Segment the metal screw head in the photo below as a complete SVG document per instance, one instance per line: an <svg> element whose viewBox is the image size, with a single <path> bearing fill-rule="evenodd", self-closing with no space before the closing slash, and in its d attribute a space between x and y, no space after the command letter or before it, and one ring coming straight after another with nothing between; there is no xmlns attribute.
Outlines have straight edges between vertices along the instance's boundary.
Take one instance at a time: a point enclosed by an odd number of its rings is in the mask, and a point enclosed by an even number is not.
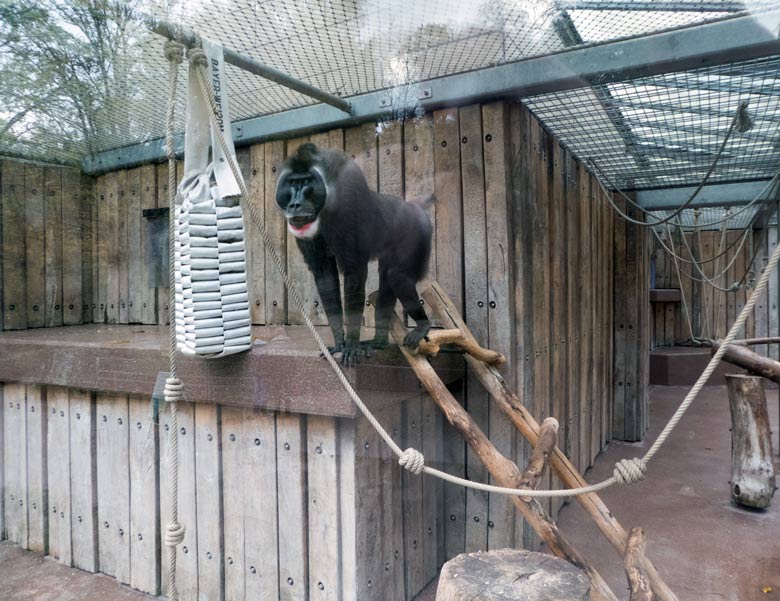
<svg viewBox="0 0 780 601"><path fill-rule="evenodd" d="M413 151L416 152L419 150L418 144L417 146L416 143L413 147Z"/></svg>
<svg viewBox="0 0 780 601"><path fill-rule="evenodd" d="M56 407L52 407L51 411L52 415L56 415ZM33 408L35 407L31 407L31 410L35 409Z"/></svg>
<svg viewBox="0 0 780 601"><path fill-rule="evenodd" d="M120 528L118 532L120 537L123 537L124 533L123 529Z"/></svg>
<svg viewBox="0 0 780 601"><path fill-rule="evenodd" d="M140 533L138 533L137 538L140 541L144 540L143 539L143 535Z"/></svg>
<svg viewBox="0 0 780 601"><path fill-rule="evenodd" d="M273 306L276 307L278 306L278 303L275 299L272 303Z"/></svg>
<svg viewBox="0 0 780 601"><path fill-rule="evenodd" d="M318 581L318 586L317 584L319 590L324 590L324 583L320 581L319 583Z"/></svg>
<svg viewBox="0 0 780 601"><path fill-rule="evenodd" d="M369 449L369 443L367 440L364 444L364 447L366 450Z"/></svg>
<svg viewBox="0 0 780 601"><path fill-rule="evenodd" d="M207 439L210 443L213 439L213 435L209 433L207 436Z"/></svg>
<svg viewBox="0 0 780 601"><path fill-rule="evenodd" d="M389 571L390 570L390 566L389 562L385 564L385 571Z"/></svg>
<svg viewBox="0 0 780 601"><path fill-rule="evenodd" d="M186 435L186 429L185 427L181 427L180 432L182 436Z"/></svg>
<svg viewBox="0 0 780 601"><path fill-rule="evenodd" d="M468 140L467 136L463 136L462 139L462 143L465 144L469 141Z"/></svg>
<svg viewBox="0 0 780 601"><path fill-rule="evenodd" d="M109 523L110 522L106 521L104 523L104 528L109 528Z"/></svg>
<svg viewBox="0 0 780 601"><path fill-rule="evenodd" d="M62 510L60 513L60 517L63 518L64 518L64 513Z"/></svg>
<svg viewBox="0 0 780 601"><path fill-rule="evenodd" d="M207 559L211 560L212 558L212 554L211 552L207 552L206 555Z"/></svg>
<svg viewBox="0 0 780 601"><path fill-rule="evenodd" d="M233 561L232 557L228 557L227 560L228 565L233 565L234 561Z"/></svg>
<svg viewBox="0 0 780 601"><path fill-rule="evenodd" d="M394 558L397 559L399 558L399 552L397 549L394 553Z"/></svg>
<svg viewBox="0 0 780 601"><path fill-rule="evenodd" d="M188 554L188 548L187 546L183 546L182 549L184 553L184 554Z"/></svg>
<svg viewBox="0 0 780 601"><path fill-rule="evenodd" d="M18 502L19 506L23 506L23 500L21 499L20 498Z"/></svg>
<svg viewBox="0 0 780 601"><path fill-rule="evenodd" d="M446 148L447 144L447 141L445 140L441 142L441 146L444 148Z"/></svg>
<svg viewBox="0 0 780 601"><path fill-rule="evenodd" d="M102 416L102 421L105 422L107 422L107 416L105 415Z"/></svg>
<svg viewBox="0 0 780 601"><path fill-rule="evenodd" d="M291 448L289 443L285 442L284 445L285 450L290 450L290 448Z"/></svg>
<svg viewBox="0 0 780 601"><path fill-rule="evenodd" d="M477 515L473 516L473 520L475 523L479 523L480 519L479 516L475 516Z"/></svg>
<svg viewBox="0 0 780 601"><path fill-rule="evenodd" d="M456 516L453 514L450 515L450 520L453 521L457 520L456 519Z"/></svg>
<svg viewBox="0 0 780 601"><path fill-rule="evenodd" d="M233 442L237 439L236 438L235 434L230 434L229 436L229 440L232 442Z"/></svg>
<svg viewBox="0 0 780 601"><path fill-rule="evenodd" d="M141 422L137 422L136 426L138 430L140 430L142 426Z"/></svg>
<svg viewBox="0 0 780 601"><path fill-rule="evenodd" d="M485 137L485 139L487 142L491 142L492 140L492 136L491 134L487 134Z"/></svg>
<svg viewBox="0 0 780 601"><path fill-rule="evenodd" d="M255 438L254 441L255 446L260 446L261 442L262 441L258 438Z"/></svg>
<svg viewBox="0 0 780 601"><path fill-rule="evenodd" d="M494 528L494 523L493 521L489 521L488 524L489 528Z"/></svg>
<svg viewBox="0 0 780 601"><path fill-rule="evenodd" d="M252 574L256 574L256 568L254 566L250 566L250 571Z"/></svg>
<svg viewBox="0 0 780 601"><path fill-rule="evenodd" d="M64 411L61 410L60 412L60 416L63 417L64 417Z"/></svg>
<svg viewBox="0 0 780 601"><path fill-rule="evenodd" d="M15 305L10 303L9 308L10 311L14 311L15 309Z"/></svg>
<svg viewBox="0 0 780 601"><path fill-rule="evenodd" d="M417 547L417 540L413 540L413 549L416 549Z"/></svg>
<svg viewBox="0 0 780 601"><path fill-rule="evenodd" d="M317 454L322 454L323 451L321 446L317 446L316 449Z"/></svg>
<svg viewBox="0 0 780 601"><path fill-rule="evenodd" d="M427 534L430 535L432 534L432 529L433 528L429 527L427 529Z"/></svg>
<svg viewBox="0 0 780 601"><path fill-rule="evenodd" d="M169 430L169 424L164 424L164 431L168 432Z"/></svg>
<svg viewBox="0 0 780 601"><path fill-rule="evenodd" d="M77 516L77 519L79 523L82 523L83 521L83 519L81 515Z"/></svg>
<svg viewBox="0 0 780 601"><path fill-rule="evenodd" d="M117 419L117 424L121 426L123 423L123 421L121 417Z"/></svg>
<svg viewBox="0 0 780 601"><path fill-rule="evenodd" d="M294 581L292 577L288 577L287 580L287 581L290 586L294 585Z"/></svg>
<svg viewBox="0 0 780 601"><path fill-rule="evenodd" d="M370 580L369 579L367 584L368 588L372 588L372 581Z"/></svg>
<svg viewBox="0 0 780 601"><path fill-rule="evenodd" d="M491 300L489 304L490 308L495 309L496 307L496 302Z"/></svg>
<svg viewBox="0 0 780 601"><path fill-rule="evenodd" d="M484 306L484 302L479 300L477 304L479 308L485 307Z"/></svg>

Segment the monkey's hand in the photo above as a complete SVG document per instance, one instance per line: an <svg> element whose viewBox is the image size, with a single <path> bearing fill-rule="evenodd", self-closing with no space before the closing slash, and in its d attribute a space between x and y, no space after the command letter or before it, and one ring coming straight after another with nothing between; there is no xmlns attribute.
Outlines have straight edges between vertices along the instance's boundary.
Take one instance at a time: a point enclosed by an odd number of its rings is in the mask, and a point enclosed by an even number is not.
<svg viewBox="0 0 780 601"><path fill-rule="evenodd" d="M346 343L341 351L341 364L348 367L355 366L359 363L362 356L366 354L366 350L360 342L355 344Z"/></svg>
<svg viewBox="0 0 780 601"><path fill-rule="evenodd" d="M417 349L421 341L425 339L430 329L430 322L426 321L417 324L414 330L408 333L404 339L403 344L407 347L413 349Z"/></svg>

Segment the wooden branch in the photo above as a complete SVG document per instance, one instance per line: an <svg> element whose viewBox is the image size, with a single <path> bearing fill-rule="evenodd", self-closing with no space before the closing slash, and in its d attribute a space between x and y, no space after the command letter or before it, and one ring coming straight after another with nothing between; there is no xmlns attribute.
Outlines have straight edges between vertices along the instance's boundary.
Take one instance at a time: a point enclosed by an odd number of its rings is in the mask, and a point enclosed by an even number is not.
<svg viewBox="0 0 780 601"><path fill-rule="evenodd" d="M626 545L624 557L624 566L628 581L630 592L630 601L655 601L655 597L652 592L647 575L643 567L646 543L643 529L639 527L635 527L631 529Z"/></svg>
<svg viewBox="0 0 780 601"><path fill-rule="evenodd" d="M733 341L732 344L745 346L749 346L767 344L780 344L780 337L761 337L757 338L752 338L736 340Z"/></svg>
<svg viewBox="0 0 780 601"><path fill-rule="evenodd" d="M522 476L517 466L499 452L482 431L474 420L457 401L442 382L425 356L413 353L401 344L407 331L395 313L390 322L390 332L420 381L440 408L451 425L459 430L468 444L485 466L495 482L502 487L517 488L521 482ZM593 600L617 601L617 598L592 564L575 549L562 535L555 524L535 499L527 503L514 495L510 500L548 546L552 553L585 570L591 580ZM468 356L471 360L480 365L486 365Z"/></svg>
<svg viewBox="0 0 780 601"><path fill-rule="evenodd" d="M481 347L473 338L469 339L462 334L459 329L449 329L445 330L430 330L425 340L420 343L417 352L430 357L435 357L440 351L442 345L447 344L454 344L476 359L483 362L500 368L505 365L506 360L503 354Z"/></svg>
<svg viewBox="0 0 780 601"><path fill-rule="evenodd" d="M730 344L721 359L743 368L755 374L766 378L775 382L780 383L780 362L774 360L756 353L744 346ZM717 350L722 344L722 340L715 340L710 353L714 355Z"/></svg>
<svg viewBox="0 0 780 601"><path fill-rule="evenodd" d="M541 426L539 438L532 452L529 460L520 482L519 488L536 489L547 466L548 458L555 448L559 426L558 420L552 417L548 417L543 422ZM530 501L530 497L522 499Z"/></svg>
<svg viewBox="0 0 780 601"><path fill-rule="evenodd" d="M526 440L532 445L536 445L540 431L539 425L518 396L509 389L500 373L494 368L466 356L466 361L499 407ZM601 499L595 492L575 497L622 558L629 535ZM444 326L458 328L467 338L471 335L465 323L447 295L435 281L422 295L431 312ZM586 481L560 449L556 447L550 458L550 465L566 487L573 488L585 486ZM676 596L661 578L651 561L643 557L643 566L648 576L653 590L659 601L679 601Z"/></svg>

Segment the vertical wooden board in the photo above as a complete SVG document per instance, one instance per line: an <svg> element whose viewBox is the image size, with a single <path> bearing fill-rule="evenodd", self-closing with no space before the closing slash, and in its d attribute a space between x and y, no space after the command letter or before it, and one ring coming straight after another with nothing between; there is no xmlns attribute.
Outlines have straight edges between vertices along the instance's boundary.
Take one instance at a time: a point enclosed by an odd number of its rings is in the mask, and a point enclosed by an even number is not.
<svg viewBox="0 0 780 601"><path fill-rule="evenodd" d="M99 281L99 223L98 204L99 200L98 189L98 179L90 179L90 185L87 193L89 197L90 239L90 255L92 270L91 276L92 288L92 294L91 305L89 309L92 323L98 323L99 313L100 288Z"/></svg>
<svg viewBox="0 0 780 601"><path fill-rule="evenodd" d="M47 386L47 453L49 522L48 554L57 558L65 565L72 565L71 505L70 444L70 421L71 415L68 389L56 386Z"/></svg>
<svg viewBox="0 0 780 601"><path fill-rule="evenodd" d="M314 278L307 266L299 249L295 238L288 230L287 234L287 268L289 276L295 284L299 295L304 304L303 311L311 317L315 325L323 325L328 323L324 311L319 300L319 296ZM287 310L287 324L303 324L303 318L301 310L290 297ZM287 140L287 155L289 156L295 152L299 146L310 141L308 136Z"/></svg>
<svg viewBox="0 0 780 601"><path fill-rule="evenodd" d="M0 162L2 189L2 260L2 278L3 328L7 330L25 329L27 324L26 279L26 215L24 165L8 161Z"/></svg>
<svg viewBox="0 0 780 601"><path fill-rule="evenodd" d="M26 425L27 465L27 498L28 524L28 540L27 549L43 554L47 553L48 533L48 496L46 442L47 438L46 431L47 422L46 415L46 402L45 391L42 386L29 384L26 391L27 405Z"/></svg>
<svg viewBox="0 0 780 601"><path fill-rule="evenodd" d="M503 377L512 391L516 388L515 322L513 213L510 196L510 162L509 109L505 101L484 105L481 110L484 148L486 219L487 263L488 347L506 355L508 367L504 368ZM515 511L510 501L502 495L490 495L488 510L488 549L511 547L514 543ZM515 460L516 453L516 437L515 430L502 412L490 410L489 436L496 448L505 456Z"/></svg>
<svg viewBox="0 0 780 601"><path fill-rule="evenodd" d="M358 524L359 508L359 499L362 495L361 483L358 479L357 462L359 448L358 419L344 418L338 421L338 483L340 526L340 539L342 558L341 573L342 596L345 601L357 601L362 598L358 596L359 580L364 574L358 560L358 527L366 524Z"/></svg>
<svg viewBox="0 0 780 601"><path fill-rule="evenodd" d="M99 563L101 572L114 576L121 582L126 584L130 582L130 507L128 401L127 396L107 393L98 393L96 402L97 420L97 485L99 533Z"/></svg>
<svg viewBox="0 0 780 601"><path fill-rule="evenodd" d="M221 421L222 443L222 488L224 547L225 600L242 600L246 598L246 579L249 575L245 563L245 528L249 525L245 513L245 503L250 504L255 495L251 485L255 482L262 482L262 488L258 490L257 497L264 497L267 493L268 480L245 480L244 465L245 453L251 450L243 433L244 410L226 406L222 410Z"/></svg>
<svg viewBox="0 0 780 601"><path fill-rule="evenodd" d="M119 171L105 175L106 185L105 200L102 207L106 214L103 226L98 234L104 238L100 251L105 254L105 274L106 296L104 312L106 316L105 321L110 324L119 323L120 314L119 307L121 286L120 281L120 227L124 222L120 220L120 207L119 194L120 190Z"/></svg>
<svg viewBox="0 0 780 601"><path fill-rule="evenodd" d="M244 410L243 421L244 458L241 464L245 483L264 483L259 493L255 487L243 498L245 521L244 533L245 539L245 570L247 599L279 599L279 558L276 552L279 539L279 517L277 513L277 480L276 464L277 446L275 414ZM290 586L285 582L281 586ZM336 485L331 483L333 490Z"/></svg>
<svg viewBox="0 0 780 601"><path fill-rule="evenodd" d="M444 489L443 482L437 478L422 478L423 552L423 585L429 583L436 575L439 567L444 560L443 554L444 544ZM442 468L442 415L432 398L426 394L421 397L421 432L422 438L421 449L428 464Z"/></svg>
<svg viewBox="0 0 780 601"><path fill-rule="evenodd" d="M159 547L161 552L160 563L161 580L160 585L160 593L165 596L168 590L169 568L169 549L165 544L165 536L166 528L170 521L170 496L171 490L170 467L170 404L164 403L159 406L158 420L159 440L159 484L160 534Z"/></svg>
<svg viewBox="0 0 780 601"><path fill-rule="evenodd" d="M741 248L740 242L744 232L729 230L726 236L726 244L729 249L726 255L726 275L724 283L724 287L729 288L742 277L742 273L737 274L737 262L738 252ZM726 294L726 332L730 329L731 325L736 321L736 309L737 301L736 297L737 291L731 291Z"/></svg>
<svg viewBox="0 0 780 601"><path fill-rule="evenodd" d="M778 298L780 291L778 284L780 276L777 270L769 278L767 290L768 300L767 304L768 308L768 336L773 337L780 335L780 318L778 308L780 301ZM777 225L768 226L767 243L767 255L770 257L775 250L779 239ZM776 360L780 359L780 345L775 344L771 344L768 349L770 358Z"/></svg>
<svg viewBox="0 0 780 601"><path fill-rule="evenodd" d="M197 519L196 488L197 484L196 465L196 427L195 404L187 402L177 402L178 450L179 455L178 520L186 529L184 541L177 549L177 587L181 601L195 601L202 598L199 594L199 531L201 526ZM169 444L168 450L169 454L171 449ZM203 525L208 527L209 522ZM170 466L170 455L168 461Z"/></svg>
<svg viewBox="0 0 780 601"><path fill-rule="evenodd" d="M580 207L578 190L580 170L576 161L567 152L566 216L567 220L566 229L567 295L567 356L568 382L566 416L566 427L564 439L558 443L576 466L579 458L579 429L580 425L579 398L580 361L578 356L579 334L580 297L578 287L581 257L579 251L580 242L579 211Z"/></svg>
<svg viewBox="0 0 780 601"><path fill-rule="evenodd" d="M763 230L759 231L754 234L754 247L753 251L756 256L753 266L753 270L755 281L758 281L766 268L768 259L767 252L767 227ZM768 292L766 287L755 304L754 313L754 335L757 337L764 337L768 336ZM763 356L767 356L768 350L768 345L757 345L754 350L759 354Z"/></svg>
<svg viewBox="0 0 780 601"><path fill-rule="evenodd" d="M137 251L140 261L140 267L138 273L138 318L142 324L157 324L156 289L150 285L150 267L146 259L147 252L145 231L147 226L147 220L143 215L144 210L156 208L157 204L157 167L153 165L144 165L139 170L139 190L140 200L138 209L139 215L140 241Z"/></svg>
<svg viewBox="0 0 780 601"><path fill-rule="evenodd" d="M751 276L750 269L751 271L750 262L752 257L753 241L753 230L749 229L746 234L745 242L738 257L736 270L739 278L744 278L742 285L737 293L737 314L738 316L749 298L749 294L752 289L750 286ZM751 311L747 316L744 329L746 338L750 338L755 337L754 330L754 313Z"/></svg>
<svg viewBox="0 0 780 601"><path fill-rule="evenodd" d="M249 197L245 201L245 217L244 221L246 230L245 245L247 276L249 288L250 307L252 324L265 324L266 312L265 283L266 254L264 242L251 217L249 205L264 222L265 218L265 198L266 188L265 179L266 175L265 160L266 149L265 145L253 145L250 150L250 168L251 178L249 182Z"/></svg>
<svg viewBox="0 0 780 601"><path fill-rule="evenodd" d="M404 198L404 177L403 127L400 121L382 122L376 129L379 133L377 137L378 145L377 153L378 167L378 191L383 194L391 195ZM378 266L372 261L369 265L366 287L367 296L379 288ZM374 307L367 304L365 314L367 325L374 325Z"/></svg>
<svg viewBox="0 0 780 601"><path fill-rule="evenodd" d="M459 150L459 127L458 110L453 108L436 111L433 116L433 134L434 180L436 200L436 230L434 243L436 247L436 279L450 297L458 310L463 313L463 226L460 155Z"/></svg>
<svg viewBox="0 0 780 601"><path fill-rule="evenodd" d="M371 425L364 418L360 417L355 420L353 464L354 484L355 560L356 564L355 577L355 596L357 600L381 601L385 599L385 592L382 587L385 571L382 554L383 548L381 482L381 469L382 441Z"/></svg>
<svg viewBox="0 0 780 601"><path fill-rule="evenodd" d="M404 558L406 590L406 599L410 599L427 584L425 569L426 536L425 531L426 524L430 526L425 513L426 509L423 493L424 489L424 478L413 474L407 470L402 471L404 529ZM402 421L404 426L403 441L398 441L399 445L414 448L423 452L423 421L422 410L423 396L404 401L403 408L404 413ZM426 464L429 459L426 455Z"/></svg>
<svg viewBox="0 0 780 601"><path fill-rule="evenodd" d="M196 474L198 574L198 598L218 601L224 598L223 543L220 480L220 443L219 406L197 402L195 406L195 452Z"/></svg>
<svg viewBox="0 0 780 601"><path fill-rule="evenodd" d="M640 226L628 224L626 228L626 289L627 295L625 364L626 362L625 389L625 440L636 441L642 417L639 411L637 392L637 370L639 359L639 340L637 336L639 319L639 297L638 292L639 280L637 268L639 264L640 236ZM638 215L633 207L628 207L628 214L635 219Z"/></svg>
<svg viewBox="0 0 780 601"><path fill-rule="evenodd" d="M43 167L27 164L24 168L26 224L26 286L27 308L27 327L45 327L45 302L46 292L45 269L45 205L43 189L44 185Z"/></svg>
<svg viewBox="0 0 780 601"><path fill-rule="evenodd" d="M147 285L142 276L141 266L145 262L142 253L142 226L141 191L141 169L131 169L126 172L124 196L121 200L125 206L126 224L126 249L125 253L127 274L126 309L127 323L142 323L142 306L143 291Z"/></svg>
<svg viewBox="0 0 780 601"><path fill-rule="evenodd" d="M463 552L465 548L466 520L466 498L465 489L461 486L445 482L443 490L444 498L444 562ZM465 477L465 444L459 431L449 424L446 420L442 420L442 459L443 469L450 473ZM464 387L461 381L452 391L454 396L460 403L464 405Z"/></svg>
<svg viewBox="0 0 780 601"><path fill-rule="evenodd" d="M97 179L95 190L95 208L97 213L96 228L92 238L96 241L96 259L98 283L97 292L97 306L95 310L96 314L95 323L105 323L107 316L106 310L108 295L108 246L109 240L108 229L109 225L108 220L109 208L108 193L109 175L103 175Z"/></svg>
<svg viewBox="0 0 780 601"><path fill-rule="evenodd" d="M155 596L159 593L160 567L159 529L160 519L159 511L158 468L159 453L157 425L151 404L148 398L131 396L129 400L129 444L128 448L130 483L130 586Z"/></svg>
<svg viewBox="0 0 780 601"><path fill-rule="evenodd" d="M83 203L84 193L82 187L82 176L78 171L70 169L62 169L62 305L64 325L75 325L83 323L83 303L88 302L84 300L83 289L84 279L83 272L83 235L82 231L83 217Z"/></svg>
<svg viewBox="0 0 780 601"><path fill-rule="evenodd" d="M97 559L97 495L95 403L90 392L76 389L69 389L70 415L70 470L72 553L73 565L89 572L96 572L98 568Z"/></svg>
<svg viewBox="0 0 780 601"><path fill-rule="evenodd" d="M366 124L345 130L345 152L354 159L365 176L370 190L379 191L379 174L378 145L377 126L373 123ZM378 289L378 271L376 261L369 262L366 284L366 295ZM364 326L374 327L374 308L366 303L364 310ZM392 187L392 176L387 173L388 185ZM397 133L400 139L400 128ZM392 140L392 131L390 136Z"/></svg>
<svg viewBox="0 0 780 601"><path fill-rule="evenodd" d="M405 599L404 568L405 560L403 534L403 517L402 470L395 455L384 442L380 441L379 445L381 461L380 470L381 493L380 491L382 523L381 527L383 578L382 588L387 596L394 599ZM402 413L400 403L387 405L378 417L394 440L400 440L402 425Z"/></svg>
<svg viewBox="0 0 780 601"><path fill-rule="evenodd" d="M281 259L287 255L287 229L286 222L275 200L277 173L284 160L285 154L285 142L281 140L264 144L265 152L265 224L270 239ZM265 264L265 280L266 324L284 324L287 314L287 294L283 280L269 253L266 253Z"/></svg>
<svg viewBox="0 0 780 601"><path fill-rule="evenodd" d="M306 423L308 458L307 474L308 478L308 510L309 596L312 600L337 601L342 600L341 585L338 577L341 564L341 557L339 541L339 509L338 488L333 484L338 482L337 427L336 419L332 417L309 416Z"/></svg>
<svg viewBox="0 0 780 601"><path fill-rule="evenodd" d="M20 383L5 383L3 387L4 413L3 425L4 429L4 457L16 457L15 461L5 461L5 519L7 539L23 548L27 548L28 540L27 455L26 386Z"/></svg>
<svg viewBox="0 0 780 601"><path fill-rule="evenodd" d="M705 282L700 283L701 299L701 336L706 337L713 337L711 303L712 305L712 289L710 285ZM712 257L711 232L706 232L698 231L695 233L698 249L698 255L701 265L701 269L707 277L711 277L712 273L712 263L708 260Z"/></svg>
<svg viewBox="0 0 780 601"><path fill-rule="evenodd" d="M306 477L305 447L306 438L304 417L296 414L277 414L277 469L280 474L285 474L284 478L278 478L278 513L285 518L279 529L279 566L280 600L307 600L308 573Z"/></svg>
<svg viewBox="0 0 780 601"><path fill-rule="evenodd" d="M116 171L117 240L118 290L117 315L117 323L127 324L129 317L129 266L130 260L129 237L129 173L125 170Z"/></svg>
<svg viewBox="0 0 780 601"><path fill-rule="evenodd" d="M44 220L45 284L45 301L44 306L46 327L62 326L63 321L62 301L63 297L63 248L62 191L62 169L58 167L46 167L43 172L44 182Z"/></svg>
<svg viewBox="0 0 780 601"><path fill-rule="evenodd" d="M431 115L426 115L405 123L404 128L404 158L405 180L405 194L408 199L418 199L425 198L434 193L435 187L433 151L433 123ZM435 243L432 245L429 269L429 278L436 280L436 251ZM426 209L433 226L433 240L436 241L436 203L431 203Z"/></svg>
<svg viewBox="0 0 780 601"><path fill-rule="evenodd" d="M590 247L592 256L588 290L590 315L588 325L590 336L589 353L590 375L589 384L590 444L590 459L591 465L598 451L598 442L600 438L599 429L598 380L598 347L597 314L598 297L597 292L598 284L598 244L597 231L598 215L596 199L598 191L598 184L595 178L591 173L589 179L590 229L589 227ZM634 270L638 269L635 264Z"/></svg>
<svg viewBox="0 0 780 601"><path fill-rule="evenodd" d="M168 162L157 165L156 169L157 191L156 200L158 208L169 208L169 171ZM157 325L164 325L169 323L169 290L167 285L165 286L156 288L156 301ZM165 246L163 251L167 253L167 246Z"/></svg>
<svg viewBox="0 0 780 601"><path fill-rule="evenodd" d="M5 407L4 384L0 381L0 540L6 540L6 531L6 463L11 461L6 453L5 442ZM1 225L1 211L0 213L0 227ZM2 177L0 173L0 184ZM0 275L0 281L2 280Z"/></svg>
<svg viewBox="0 0 780 601"><path fill-rule="evenodd" d="M590 420L591 403L590 394L591 366L589 362L592 337L590 325L590 297L592 260L591 249L590 222L591 218L590 209L590 173L582 170L579 185L580 219L579 223L581 247L580 251L582 259L579 286L581 298L579 320L580 352L580 395L579 406L580 420L579 443L580 453L579 468L582 473L590 466L590 439L591 435Z"/></svg>
<svg viewBox="0 0 780 601"><path fill-rule="evenodd" d="M460 121L461 183L463 201L464 287L464 316L471 331L482 346L488 347L488 284L485 176L483 159L481 105L472 105L459 110ZM487 550L488 493L467 488L466 493L466 551ZM466 388L467 409L483 432L490 432L489 398L483 386L473 374L467 373ZM486 482L488 478L488 471L473 450L466 448L466 475L471 481Z"/></svg>

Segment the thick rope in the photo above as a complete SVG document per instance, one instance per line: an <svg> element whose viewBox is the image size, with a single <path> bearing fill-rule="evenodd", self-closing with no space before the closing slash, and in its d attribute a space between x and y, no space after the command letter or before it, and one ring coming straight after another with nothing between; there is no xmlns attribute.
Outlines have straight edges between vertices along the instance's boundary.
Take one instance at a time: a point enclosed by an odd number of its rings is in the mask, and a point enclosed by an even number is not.
<svg viewBox="0 0 780 601"><path fill-rule="evenodd" d="M168 600L178 601L178 592L176 580L177 546L184 540L185 528L178 520L178 469L179 468L177 402L183 399L183 385L177 377L176 366L175 295L175 250L174 246L175 234L176 160L174 148L174 118L179 65L183 62L184 46L180 43L173 41L166 41L163 53L169 62L169 92L166 117L166 146L168 162L169 222L169 298L169 365L170 377L166 379L164 397L170 408L169 448L170 512L170 520L166 527L165 542L168 549L169 562L168 583Z"/></svg>
<svg viewBox="0 0 780 601"><path fill-rule="evenodd" d="M253 203L245 202L249 195L239 169L219 127L215 127L218 139L227 157L229 166L240 187L242 206L246 208L289 292L324 357L329 363L347 393L367 420L398 458L401 465L407 469L420 467L421 472L464 487L496 494L526 497L569 497L597 492L613 485L633 483L643 478L650 460L668 437L711 375L728 347L743 325L780 258L780 244L776 247L764 273L726 338L682 403L651 448L642 458L623 459L616 464L613 476L601 482L582 487L558 490L522 490L470 481L424 465L423 455L413 448L402 451L360 398L337 362L332 356L311 320L298 293L297 289L266 230L264 221L258 213ZM197 70L199 86L211 105L211 121L216 123L217 104L203 68Z"/></svg>

